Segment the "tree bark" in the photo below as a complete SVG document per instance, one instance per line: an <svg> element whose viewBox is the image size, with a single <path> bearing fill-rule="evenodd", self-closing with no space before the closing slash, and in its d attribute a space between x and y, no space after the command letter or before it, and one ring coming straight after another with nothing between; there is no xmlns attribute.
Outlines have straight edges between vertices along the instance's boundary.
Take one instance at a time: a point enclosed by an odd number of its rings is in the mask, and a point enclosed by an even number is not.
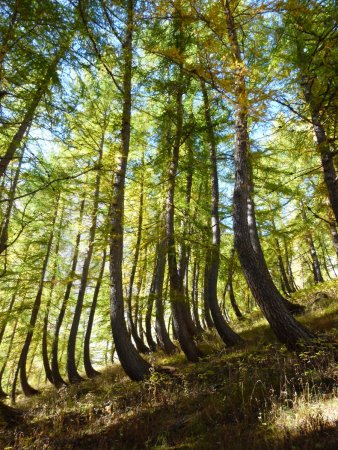
<svg viewBox="0 0 338 450"><path fill-rule="evenodd" d="M14 378L12 392L12 400L15 401L15 397L17 374L20 373L20 381L23 392L26 396L31 396L38 393L38 390L29 385L27 377L26 367L28 355L33 336L38 315L40 308L44 285L45 278L54 236L56 218L57 218L59 202L59 196L58 194L57 203L52 222L52 228L47 245L45 257L43 263L37 295L36 295L32 309L28 330L23 347L21 351L17 368L16 375Z"/></svg>
<svg viewBox="0 0 338 450"><path fill-rule="evenodd" d="M84 340L84 365L86 374L89 378L93 378L100 373L94 369L91 362L90 353L90 343L91 335L94 319L98 298L102 282L105 265L106 259L106 249L104 249L102 257L102 261L100 270L96 284L95 288L89 316L85 335Z"/></svg>
<svg viewBox="0 0 338 450"><path fill-rule="evenodd" d="M18 323L18 317L15 321L10 339L10 340L6 354L0 371L0 399L2 398L6 398L7 396L2 387L2 383L3 377L5 371L12 351L14 338L16 331Z"/></svg>
<svg viewBox="0 0 338 450"><path fill-rule="evenodd" d="M251 184L249 154L248 117L248 100L245 81L245 66L243 62L238 41L236 27L229 0L222 0L224 9L227 29L232 55L232 60L235 65L234 74L235 81L234 92L236 101L235 108L235 176L233 220L234 226L235 244L240 262L245 276L251 291L277 337L282 342L286 344L289 349L294 349L300 340L307 341L314 339L315 335L298 323L290 313L282 301L280 295L267 271L266 266L262 265L261 258L257 258L255 250L251 242L248 220L248 212L249 188Z"/></svg>
<svg viewBox="0 0 338 450"><path fill-rule="evenodd" d="M73 257L72 260L71 269L69 274L65 292L56 323L55 328L54 336L52 346L52 357L51 366L53 383L58 389L67 384L63 379L60 373L58 358L59 336L68 303L76 272L76 268L79 254L79 249L81 237L81 232L82 231L78 231L76 238ZM81 229L84 211L85 201L83 198L80 205L79 222L79 230Z"/></svg>
<svg viewBox="0 0 338 450"><path fill-rule="evenodd" d="M225 286L224 293L224 298L227 292L229 292L230 303L237 318L242 319L243 315L240 310L235 297L233 289L233 279L234 265L235 251L235 247L233 246L231 250L230 255L228 270L228 278Z"/></svg>
<svg viewBox="0 0 338 450"><path fill-rule="evenodd" d="M14 179L11 186L8 197L8 203L4 220L1 225L0 240L0 255L7 249L8 245L8 237L9 225L11 217L14 204L14 199L17 186L21 169L22 162L23 156L23 152L22 152L17 169L16 168Z"/></svg>
<svg viewBox="0 0 338 450"><path fill-rule="evenodd" d="M133 37L134 19L134 6L135 0L127 0L127 22L125 32L123 47L123 97L122 116L121 139L121 152L113 183L113 196L111 212L110 255L110 318L115 347L117 353L121 364L126 373L132 380L139 381L149 376L150 372L150 364L141 357L131 342L127 329L124 316L124 307L122 281L123 234L123 222L124 202L125 180L130 143L131 111L131 105L132 101L131 92L132 70Z"/></svg>
<svg viewBox="0 0 338 450"><path fill-rule="evenodd" d="M57 277L58 261L58 256L60 245L62 226L63 222L64 208L60 215L60 221L58 233L56 238L55 253L55 258L51 281L51 287L47 304L46 305L43 325L42 336L42 355L43 365L46 377L49 382L53 384L53 377L49 361L48 348L48 326L50 309L54 290L55 285Z"/></svg>
<svg viewBox="0 0 338 450"><path fill-rule="evenodd" d="M207 248L206 251L206 256L204 272L203 296L204 316L204 318L207 328L210 329L214 328L214 324L212 318L211 318L209 302L209 278L210 278L209 274L210 270L210 261L211 257L209 248Z"/></svg>
<svg viewBox="0 0 338 450"><path fill-rule="evenodd" d="M175 191L175 184L178 167L179 153L181 143L183 122L183 109L182 98L183 94L182 83L182 74L180 74L180 78L177 84L176 101L176 132L168 174L168 185L166 199L166 239L170 284L170 294L173 322L174 329L181 347L189 361L196 362L201 354L193 340L188 330L184 317L184 290L183 281L178 269L176 251L175 231L174 220L175 201L174 197Z"/></svg>
<svg viewBox="0 0 338 450"><path fill-rule="evenodd" d="M150 289L147 301L147 306L145 322L146 333L146 337L149 348L152 352L156 351L156 347L157 347L152 335L152 318L153 308L155 297L155 282L157 270L157 265L158 263L157 256L154 265L153 273L152 277ZM158 255L158 244L155 250L155 254Z"/></svg>
<svg viewBox="0 0 338 450"><path fill-rule="evenodd" d="M133 288L136 271L139 257L141 240L142 236L143 215L144 193L144 180L142 175L140 190L139 205L138 225L136 242L135 247L135 252L130 277L128 289L127 300L127 325L136 346L137 350L141 353L148 353L149 349L144 343L139 335L138 336L136 322L134 323L132 315L132 304Z"/></svg>
<svg viewBox="0 0 338 450"><path fill-rule="evenodd" d="M98 171L97 169L93 200L93 207L91 215L91 224L89 232L89 240L85 259L83 265L78 295L69 336L67 350L67 372L70 384L77 383L83 381L77 370L75 357L76 347L76 341L83 305L87 284L90 266L92 258L96 233L100 190L101 176L101 172L100 168L102 159L106 128L106 116L103 125L97 163Z"/></svg>
<svg viewBox="0 0 338 450"><path fill-rule="evenodd" d="M192 309L193 319L198 332L198 334L202 334L204 330L203 329L200 320L199 313L199 309L198 305L199 301L199 282L200 266L198 262L199 255L196 255L195 258L193 268L192 288L191 291L192 305Z"/></svg>
<svg viewBox="0 0 338 450"><path fill-rule="evenodd" d="M310 253L311 257L311 265L315 283L323 282L324 280L322 274L318 257L316 249L314 243L312 234L310 229L308 228L307 228L306 233L306 240L309 246ZM304 223L306 227L308 227L308 220L303 203L301 201L301 212Z"/></svg>
<svg viewBox="0 0 338 450"><path fill-rule="evenodd" d="M171 340L165 324L164 313L163 290L164 277L165 273L166 259L166 243L165 238L160 236L160 240L158 248L156 270L154 285L155 308L156 312L155 325L156 334L159 347L167 354L171 354L176 351L176 347Z"/></svg>
<svg viewBox="0 0 338 450"><path fill-rule="evenodd" d="M212 240L211 244L209 269L207 274L208 278L207 288L208 302L214 324L217 331L224 343L228 346L234 346L242 343L242 339L232 330L226 322L223 316L218 302L217 293L217 288L220 257L220 245L221 241L219 211L219 192L217 166L217 153L216 142L211 115L209 98L205 83L202 81L201 85L204 102L204 108L205 118L209 148L209 157L211 177L211 230Z"/></svg>

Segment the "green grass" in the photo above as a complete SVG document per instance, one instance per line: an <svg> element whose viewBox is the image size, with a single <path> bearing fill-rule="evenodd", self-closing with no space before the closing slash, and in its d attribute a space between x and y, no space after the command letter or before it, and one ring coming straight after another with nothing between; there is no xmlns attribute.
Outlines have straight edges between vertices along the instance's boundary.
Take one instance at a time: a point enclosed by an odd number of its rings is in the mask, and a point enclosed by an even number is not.
<svg viewBox="0 0 338 450"><path fill-rule="evenodd" d="M266 322L257 311L250 316L236 324L236 328L247 341L246 345L236 350L227 350L213 332L207 332L200 344L206 356L197 364L187 363L182 353L169 357L163 354L152 355L151 360L157 365L171 366L171 375L154 372L148 381L141 383L131 382L117 365L107 369L97 378L57 391L46 387L39 396L28 399L20 398L17 407L25 412L21 426L4 428L0 434L0 448L15 449L127 449L233 449L337 449L338 435L336 429L338 414L336 391L337 370L334 345L328 345L314 351L305 350L297 355L289 352L274 340ZM337 337L337 289L331 282L318 287L329 296L322 302L314 302L317 294L314 289L297 293L297 301L311 306L299 320L332 339Z"/></svg>

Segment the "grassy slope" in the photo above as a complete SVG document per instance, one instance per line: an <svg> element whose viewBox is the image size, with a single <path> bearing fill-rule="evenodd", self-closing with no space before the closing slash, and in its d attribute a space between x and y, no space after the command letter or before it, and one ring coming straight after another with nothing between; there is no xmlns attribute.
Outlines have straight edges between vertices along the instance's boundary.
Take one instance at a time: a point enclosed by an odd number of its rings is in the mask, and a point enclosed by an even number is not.
<svg viewBox="0 0 338 450"><path fill-rule="evenodd" d="M207 356L197 364L188 364L181 353L170 358L160 354L152 356L154 364L170 366L170 374L154 373L148 381L141 383L130 382L117 365L108 369L98 378L86 381L78 386L70 386L58 392L47 387L39 397L19 400L18 406L24 413L24 420L21 426L3 428L0 432L0 448L33 449L175 449L326 449L337 448L338 435L334 428L338 418L338 404L335 395L335 381L337 377L333 346L313 352L305 351L298 355L291 354L275 341L264 319L257 311L236 327L248 343L238 350L226 350L213 333L208 333L200 344ZM311 290L297 294L297 300L313 307L299 320L320 332L336 338L338 301L338 288L332 283L326 283L318 287L329 295L316 302L317 295Z"/></svg>

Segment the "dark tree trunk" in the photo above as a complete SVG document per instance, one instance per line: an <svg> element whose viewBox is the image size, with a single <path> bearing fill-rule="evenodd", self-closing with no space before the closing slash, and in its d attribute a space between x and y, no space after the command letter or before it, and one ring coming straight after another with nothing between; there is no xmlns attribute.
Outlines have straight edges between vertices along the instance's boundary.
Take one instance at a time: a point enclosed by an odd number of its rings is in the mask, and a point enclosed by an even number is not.
<svg viewBox="0 0 338 450"><path fill-rule="evenodd" d="M312 236L311 232L308 236L308 242L309 244L312 261L312 266L314 278L315 283L323 282L324 280L322 274L318 257L317 253Z"/></svg>
<svg viewBox="0 0 338 450"><path fill-rule="evenodd" d="M229 293L230 302L236 317L240 319L244 317L240 310L236 301L236 300L233 289L233 279L234 265L235 251L235 247L233 246L231 250L230 255L228 270L228 277L226 285L224 291L224 298L227 292Z"/></svg>
<svg viewBox="0 0 338 450"><path fill-rule="evenodd" d="M122 366L127 374L132 380L139 381L149 376L150 372L150 364L141 357L131 342L127 329L124 314L124 307L122 281L123 234L123 222L125 179L127 162L130 144L131 110L131 100L132 61L133 43L134 13L134 0L127 0L127 22L125 32L123 47L123 105L122 109L121 148L121 153L115 175L113 186L113 196L111 212L110 253L110 315L112 331L116 351Z"/></svg>
<svg viewBox="0 0 338 450"><path fill-rule="evenodd" d="M200 321L199 314L199 309L198 305L199 301L199 280L200 266L198 262L199 256L200 255L196 255L194 262L193 269L192 287L191 291L192 305L192 311L194 323L197 329L198 333L198 334L202 334L204 330L203 329Z"/></svg>
<svg viewBox="0 0 338 450"><path fill-rule="evenodd" d="M152 352L156 351L156 344L153 338L152 333L152 316L153 308L155 297L155 281L156 277L158 260L157 261L157 257L154 263L154 267L151 284L149 293L147 301L147 306L145 322L146 333L146 337L149 348ZM157 245L155 252L156 255L158 255L158 247Z"/></svg>
<svg viewBox="0 0 338 450"><path fill-rule="evenodd" d="M81 237L81 232L79 231L76 238L70 273L69 274L65 292L56 323L52 346L52 357L51 366L53 383L58 389L67 384L62 377L60 373L58 358L59 336L66 310L74 280L79 253L79 249ZM79 229L81 229L82 221L84 212L85 200L83 199L80 206L79 223Z"/></svg>
<svg viewBox="0 0 338 450"><path fill-rule="evenodd" d="M295 292L289 281L284 264L281 251L280 245L277 237L276 236L275 241L276 247L278 260L278 264L281 278L283 286L284 286L286 294L290 294L294 292Z"/></svg>
<svg viewBox="0 0 338 450"><path fill-rule="evenodd" d="M3 377L5 371L12 351L14 338L16 331L18 323L18 318L17 318L14 324L8 347L5 356L0 372L0 398L6 398L7 396L2 387L2 383Z"/></svg>
<svg viewBox="0 0 338 450"><path fill-rule="evenodd" d="M134 281L139 258L141 240L142 236L143 215L144 193L144 181L142 176L140 190L139 209L138 224L137 235L135 247L135 252L130 277L128 289L127 300L127 325L136 346L137 350L141 353L148 353L149 349L144 343L137 331L137 318L134 323L132 315L132 302Z"/></svg>
<svg viewBox="0 0 338 450"><path fill-rule="evenodd" d="M188 269L191 250L190 246L190 242L187 243L190 232L191 225L190 210L191 197L193 178L193 155L191 142L188 141L187 147L188 149L188 158L186 184L186 192L185 207L183 215L182 224L180 248L178 267L179 275L182 281L184 293L184 301L182 305L183 314L187 329L192 337L198 336L198 332L191 315L189 298L188 281Z"/></svg>
<svg viewBox="0 0 338 450"><path fill-rule="evenodd" d="M157 256L156 271L154 282L154 286L155 308L156 312L155 325L156 334L159 347L167 354L171 354L175 352L176 348L170 338L165 324L164 313L163 288L164 279L166 262L166 254L165 256L166 246L165 239L160 237Z"/></svg>
<svg viewBox="0 0 338 450"><path fill-rule="evenodd" d="M59 228L58 233L56 239L55 254L55 258L51 281L51 286L48 300L45 311L42 334L42 355L43 365L46 377L49 382L53 384L53 378L51 368L49 361L48 348L48 330L49 314L53 295L55 284L57 279L58 259L57 261L60 245L61 235L63 220L64 208L61 213Z"/></svg>
<svg viewBox="0 0 338 450"><path fill-rule="evenodd" d="M286 272L287 270L288 279L290 280L290 284L292 288L293 292L296 292L298 288L297 287L294 278L292 268L292 256L290 259L289 250L285 236L283 236L283 240L284 252L286 264Z"/></svg>
<svg viewBox="0 0 338 450"><path fill-rule="evenodd" d="M204 319L207 327L208 329L212 329L214 326L214 324L211 317L209 303L209 281L210 275L209 277L210 267L210 252L209 248L207 249L206 250L206 258L204 272L203 296L204 315Z"/></svg>
<svg viewBox="0 0 338 450"><path fill-rule="evenodd" d="M314 243L312 234L310 229L308 228L306 231L306 240L309 246L310 253L311 257L311 265L315 283L323 282L324 280L323 279L319 261L316 249ZM301 201L301 212L303 220L305 225L308 226L308 220L303 203Z"/></svg>
<svg viewBox="0 0 338 450"><path fill-rule="evenodd" d="M20 159L17 169L16 168L14 179L11 186L8 197L8 203L4 220L1 226L0 239L0 255L7 249L8 245L8 237L9 225L11 217L14 204L14 199L17 186L21 169L22 162L23 156L23 151Z"/></svg>
<svg viewBox="0 0 338 450"><path fill-rule="evenodd" d="M237 37L237 31L229 0L225 0L224 9L229 40L232 51L233 63L237 66L234 71L235 83L234 90L236 102L235 111L235 176L233 220L234 224L235 245L244 274L251 291L277 337L291 349L294 349L300 340L308 341L314 338L314 334L298 323L289 312L271 278L266 266L262 264L261 258L257 258L255 250L252 245L248 220L249 185L251 184L249 156L248 115L248 101L245 83L244 66Z"/></svg>
<svg viewBox="0 0 338 450"><path fill-rule="evenodd" d="M305 50L302 40L301 33L297 33L296 41L297 49L298 63L300 71L301 86L305 100L309 108L313 129L316 139L318 151L321 158L324 180L327 190L329 199L335 218L336 223L338 223L338 190L337 175L333 160L334 154L330 148L330 143L325 130L321 109L322 99L319 102L314 89L314 75L310 68L311 64L310 57ZM301 16L296 20L302 22ZM302 27L302 23L298 24Z"/></svg>
<svg viewBox="0 0 338 450"><path fill-rule="evenodd" d="M284 305L292 314L296 314L304 312L304 307L301 305L293 303L281 295L277 288L274 284L269 270L268 269L260 242L257 226L255 214L255 207L253 198L254 188L253 183L252 168L250 162L250 158L248 158L248 175L249 183L248 187L247 208L247 217L249 229L250 239L251 245L255 253L255 257L259 260L260 267L265 270L265 277L270 279L270 282L274 287L278 293L280 300Z"/></svg>
<svg viewBox="0 0 338 450"><path fill-rule="evenodd" d="M99 294L102 282L105 265L106 259L106 249L104 249L102 256L102 261L100 270L98 278L96 284L93 297L92 304L91 304L89 316L85 335L84 340L84 365L86 374L89 378L93 378L100 373L94 369L91 362L90 353L90 342L95 313Z"/></svg>
<svg viewBox="0 0 338 450"><path fill-rule="evenodd" d="M59 200L59 194L52 223L52 228L47 245L45 257L43 263L39 285L32 309L28 330L23 347L20 354L16 375L14 379L12 391L12 398L14 402L15 400L16 382L18 373L20 373L20 381L23 392L26 396L31 396L39 392L36 389L29 385L26 370L27 359L34 332L37 319L40 308L44 285L45 278L53 241L55 228L55 224L58 212Z"/></svg>
<svg viewBox="0 0 338 450"><path fill-rule="evenodd" d="M15 289L10 301L6 312L2 318L3 320L3 324L0 330L0 344L1 344L8 322L9 319L12 312L19 288L21 279L20 275L16 284Z"/></svg>
<svg viewBox="0 0 338 450"><path fill-rule="evenodd" d="M88 246L82 270L79 290L69 337L67 351L67 372L70 384L73 384L82 381L82 377L78 373L75 359L76 345L76 341L86 290L90 266L92 258L96 233L100 190L101 176L101 170L98 168L96 175L93 202L93 207L91 217L91 224L89 232L89 239ZM100 168L102 159L106 128L106 117L105 115L102 131L97 163L97 167Z"/></svg>
<svg viewBox="0 0 338 450"><path fill-rule="evenodd" d="M208 93L205 85L203 81L201 84L204 102L204 108L205 118L209 148L209 157L211 177L211 232L212 240L210 254L210 261L207 274L208 278L207 288L208 303L212 316L213 321L216 329L223 341L228 346L233 346L242 343L242 339L229 327L222 314L218 301L217 290L220 256L220 246L221 238L220 231L219 206L219 192L217 166L217 151L213 125L211 115Z"/></svg>
<svg viewBox="0 0 338 450"><path fill-rule="evenodd" d="M175 233L174 221L175 201L174 196L179 157L179 152L181 143L183 123L183 111L182 98L183 94L182 83L183 83L182 76L180 73L180 78L177 83L176 104L176 134L174 142L168 174L168 186L166 198L166 238L170 284L170 294L173 322L175 333L182 349L189 361L197 361L201 354L191 336L187 327L184 316L184 289L182 277L180 276L177 263Z"/></svg>
<svg viewBox="0 0 338 450"><path fill-rule="evenodd" d="M147 348L147 354L149 351L144 342L143 318L143 313L144 307L143 302L143 298L141 298L141 292L143 283L146 278L147 268L147 248L146 246L144 258L144 262L142 266L139 270L139 274L136 288L135 303L135 315L133 323L135 324L135 328L136 332L140 339L144 348Z"/></svg>

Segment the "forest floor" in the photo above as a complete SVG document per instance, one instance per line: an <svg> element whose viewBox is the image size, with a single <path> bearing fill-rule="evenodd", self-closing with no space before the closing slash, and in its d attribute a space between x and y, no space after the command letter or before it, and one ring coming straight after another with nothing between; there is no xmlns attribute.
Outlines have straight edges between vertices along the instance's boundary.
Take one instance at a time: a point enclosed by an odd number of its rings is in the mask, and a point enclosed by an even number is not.
<svg viewBox="0 0 338 450"><path fill-rule="evenodd" d="M203 450L226 449L232 450L271 449L338 449L338 438L337 366L335 362L335 348L333 344L293 354L277 343L260 313L256 310L240 322L232 324L247 342L242 348L227 350L213 332L208 332L199 344L206 356L197 364L188 363L180 352L170 358L161 353L149 357L157 366L168 366L168 373L154 372L148 381L140 383L131 382L117 364L107 369L95 379L57 391L46 387L39 396L27 399L19 396L16 407L23 413L20 424L0 428L0 449L93 449L97 450L114 449L199 449ZM324 283L315 289L299 291L295 300L307 306L306 313L298 319L319 333L337 340L338 310L338 287L333 283Z"/></svg>

